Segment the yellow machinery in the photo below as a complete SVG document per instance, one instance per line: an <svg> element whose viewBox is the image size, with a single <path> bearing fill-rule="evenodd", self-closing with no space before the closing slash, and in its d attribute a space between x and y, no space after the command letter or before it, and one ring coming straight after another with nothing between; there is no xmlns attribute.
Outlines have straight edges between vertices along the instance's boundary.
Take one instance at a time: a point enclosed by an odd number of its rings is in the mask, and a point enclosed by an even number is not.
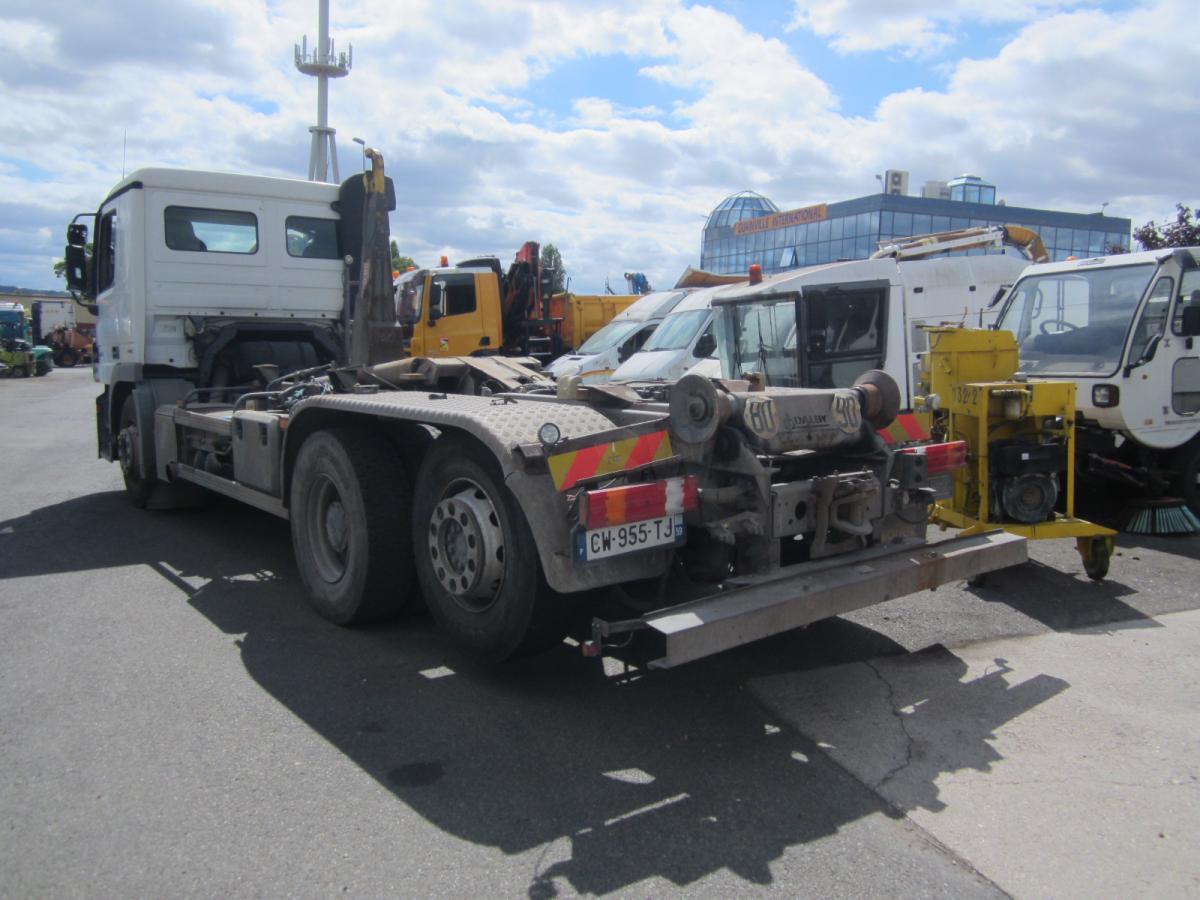
<svg viewBox="0 0 1200 900"><path fill-rule="evenodd" d="M1099 581L1107 575L1116 532L1074 516L1075 462L1075 384L1067 381L1013 380L1018 367L1018 346L1011 332L947 327L928 328L931 349L923 356L919 404L928 415L935 440L966 442L968 465L956 471L953 499L935 504L932 519L942 525L961 528L969 534L999 527L1032 540L1074 537L1088 577ZM1054 512L1061 494L1065 513Z"/></svg>

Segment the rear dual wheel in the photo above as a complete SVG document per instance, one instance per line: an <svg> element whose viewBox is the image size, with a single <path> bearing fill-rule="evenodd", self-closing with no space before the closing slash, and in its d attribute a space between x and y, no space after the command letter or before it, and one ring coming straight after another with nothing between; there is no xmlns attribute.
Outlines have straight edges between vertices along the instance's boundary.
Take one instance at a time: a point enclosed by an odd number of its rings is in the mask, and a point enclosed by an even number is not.
<svg viewBox="0 0 1200 900"><path fill-rule="evenodd" d="M573 606L568 597L552 591L543 577L532 532L519 505L507 487L490 451L468 438L447 433L437 440L426 455L417 478L413 507L417 574L426 603L441 626L476 656L495 662L544 650L561 642L567 633Z"/></svg>
<svg viewBox="0 0 1200 900"><path fill-rule="evenodd" d="M324 617L342 626L391 618L417 602L412 560L411 491L399 456L383 436L363 429L343 428L315 433L305 440L296 459L290 494L290 523L295 560L310 603Z"/></svg>

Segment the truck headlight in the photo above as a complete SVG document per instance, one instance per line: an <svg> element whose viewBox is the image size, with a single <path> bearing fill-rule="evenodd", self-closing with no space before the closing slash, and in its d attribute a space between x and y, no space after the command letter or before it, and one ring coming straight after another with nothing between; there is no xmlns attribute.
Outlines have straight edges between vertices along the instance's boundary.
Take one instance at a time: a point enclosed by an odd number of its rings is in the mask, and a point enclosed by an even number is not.
<svg viewBox="0 0 1200 900"><path fill-rule="evenodd" d="M1092 391L1092 405L1099 408L1109 408L1117 406L1119 402L1119 387L1115 385L1105 384L1098 384L1093 386Z"/></svg>

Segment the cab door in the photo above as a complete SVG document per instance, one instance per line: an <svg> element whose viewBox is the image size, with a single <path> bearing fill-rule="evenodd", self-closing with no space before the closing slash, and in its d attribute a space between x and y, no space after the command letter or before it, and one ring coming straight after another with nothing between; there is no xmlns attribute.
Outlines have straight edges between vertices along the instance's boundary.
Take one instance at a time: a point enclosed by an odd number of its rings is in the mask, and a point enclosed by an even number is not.
<svg viewBox="0 0 1200 900"><path fill-rule="evenodd" d="M431 275L428 292L428 310L425 321L427 327L424 353L429 356L468 356L481 348L482 340L488 334L480 311L475 273L459 272L455 273L435 273Z"/></svg>
<svg viewBox="0 0 1200 900"><path fill-rule="evenodd" d="M1164 266L1147 295L1131 333L1120 386L1119 404L1127 430L1138 440L1148 446L1167 449L1184 443L1200 430L1200 362L1195 345L1196 340L1184 326L1185 310L1200 298L1200 270L1177 271L1174 267Z"/></svg>

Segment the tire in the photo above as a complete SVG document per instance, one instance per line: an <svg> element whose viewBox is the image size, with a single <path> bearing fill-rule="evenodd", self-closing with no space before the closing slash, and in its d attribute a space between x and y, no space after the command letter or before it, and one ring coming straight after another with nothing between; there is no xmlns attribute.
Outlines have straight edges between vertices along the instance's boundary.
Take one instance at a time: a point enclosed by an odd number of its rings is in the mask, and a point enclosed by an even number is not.
<svg viewBox="0 0 1200 900"><path fill-rule="evenodd" d="M1109 542L1103 537L1080 540L1079 548L1086 575L1092 580L1101 581L1106 577L1109 571L1111 555Z"/></svg>
<svg viewBox="0 0 1200 900"><path fill-rule="evenodd" d="M140 464L141 440L136 417L136 406L133 395L129 394L124 400L120 413L117 443L118 447L118 459L122 472L127 496L132 505L141 509L147 508L154 486L154 479L142 477Z"/></svg>
<svg viewBox="0 0 1200 900"><path fill-rule="evenodd" d="M491 453L472 439L444 433L427 453L417 480L413 504L416 569L424 597L435 619L456 641L474 655L492 663L538 652L559 644L568 632L573 606L568 597L551 591L543 576L536 545L525 516L507 486Z"/></svg>
<svg viewBox="0 0 1200 900"><path fill-rule="evenodd" d="M75 349L68 348L63 350L56 364L62 367L71 368L77 364L78 358Z"/></svg>
<svg viewBox="0 0 1200 900"><path fill-rule="evenodd" d="M29 372L26 366L22 365L18 365L11 368L10 376L16 378L23 378L28 377Z"/></svg>
<svg viewBox="0 0 1200 900"><path fill-rule="evenodd" d="M383 437L359 428L341 428L315 433L305 440L297 457L290 489L290 525L296 563L311 606L326 619L340 625L360 624L394 617L416 602L411 525L411 490L398 456Z"/></svg>

